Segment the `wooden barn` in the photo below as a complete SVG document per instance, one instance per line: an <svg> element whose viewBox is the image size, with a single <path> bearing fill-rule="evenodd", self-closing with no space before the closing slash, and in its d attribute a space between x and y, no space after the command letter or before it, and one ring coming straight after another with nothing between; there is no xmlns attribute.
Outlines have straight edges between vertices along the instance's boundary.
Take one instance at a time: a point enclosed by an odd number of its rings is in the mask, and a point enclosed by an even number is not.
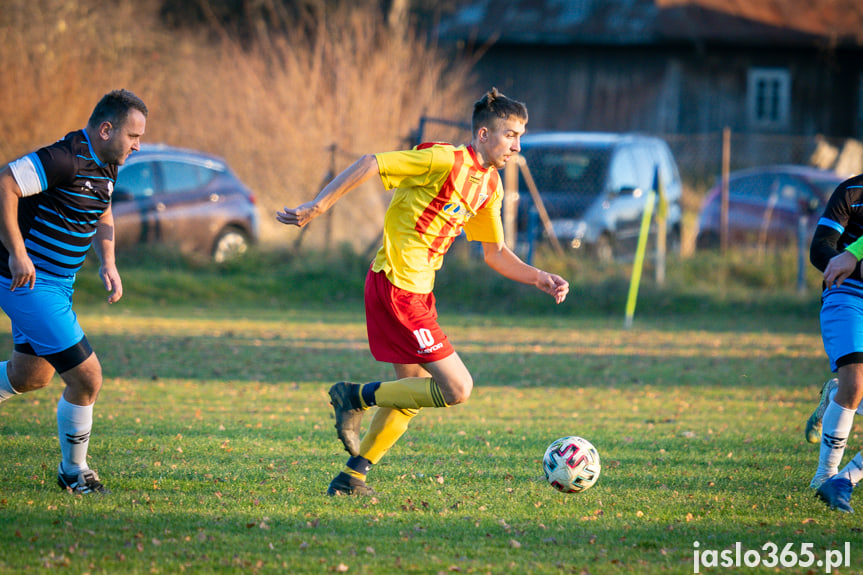
<svg viewBox="0 0 863 575"><path fill-rule="evenodd" d="M717 132L727 127L737 133L745 133L863 139L863 2L856 0L465 0L452 12L442 17L435 33L439 42L477 56L476 74L482 86L495 85L505 93L529 103L531 130L630 131L685 135Z"/></svg>

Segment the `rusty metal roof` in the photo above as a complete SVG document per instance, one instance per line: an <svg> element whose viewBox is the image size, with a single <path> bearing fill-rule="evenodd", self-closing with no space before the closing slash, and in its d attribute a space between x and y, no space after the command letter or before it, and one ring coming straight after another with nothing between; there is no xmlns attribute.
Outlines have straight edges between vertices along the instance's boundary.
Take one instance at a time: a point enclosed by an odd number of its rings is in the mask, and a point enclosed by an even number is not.
<svg viewBox="0 0 863 575"><path fill-rule="evenodd" d="M439 39L472 42L478 44L489 42L517 44L580 44L641 45L679 43L708 43L754 45L842 45L863 46L863 1L859 0L466 0L452 13L441 18L437 31Z"/></svg>

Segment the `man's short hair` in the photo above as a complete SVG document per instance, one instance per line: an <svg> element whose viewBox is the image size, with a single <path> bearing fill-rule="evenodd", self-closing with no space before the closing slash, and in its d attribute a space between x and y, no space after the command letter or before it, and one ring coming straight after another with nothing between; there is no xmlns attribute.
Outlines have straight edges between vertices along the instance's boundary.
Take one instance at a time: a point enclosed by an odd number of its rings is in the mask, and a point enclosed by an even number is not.
<svg viewBox="0 0 863 575"><path fill-rule="evenodd" d="M102 97L95 107L88 121L88 127L92 129L97 129L103 122L107 121L116 126L122 126L126 120L131 109L140 111L146 119L148 112L147 107L141 99L131 92L124 89L112 91Z"/></svg>
<svg viewBox="0 0 863 575"><path fill-rule="evenodd" d="M490 127L496 122L513 116L526 123L528 119L527 106L523 103L510 98L499 92L496 87L492 87L483 97L474 104L472 119L472 130L474 134L482 127Z"/></svg>

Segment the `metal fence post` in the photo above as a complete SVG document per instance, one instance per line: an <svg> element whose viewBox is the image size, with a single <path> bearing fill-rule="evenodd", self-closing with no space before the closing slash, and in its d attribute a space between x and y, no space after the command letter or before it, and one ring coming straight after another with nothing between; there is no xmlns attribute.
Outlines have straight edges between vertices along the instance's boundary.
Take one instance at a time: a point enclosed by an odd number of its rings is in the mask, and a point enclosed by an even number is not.
<svg viewBox="0 0 863 575"><path fill-rule="evenodd" d="M728 206L731 145L731 131L729 127L723 128L721 167L721 200L720 223L720 240L721 252L724 257L728 253Z"/></svg>
<svg viewBox="0 0 863 575"><path fill-rule="evenodd" d="M806 289L806 284L805 275L807 260L807 245L808 215L804 213L800 215L798 219L797 234L798 269L797 278L797 291L801 294L805 293Z"/></svg>
<svg viewBox="0 0 863 575"><path fill-rule="evenodd" d="M535 245L538 238L540 226L540 219L538 211L535 206L530 206L528 213L528 218L526 234L528 238L528 244L526 258L526 263L533 266L533 262L535 253Z"/></svg>

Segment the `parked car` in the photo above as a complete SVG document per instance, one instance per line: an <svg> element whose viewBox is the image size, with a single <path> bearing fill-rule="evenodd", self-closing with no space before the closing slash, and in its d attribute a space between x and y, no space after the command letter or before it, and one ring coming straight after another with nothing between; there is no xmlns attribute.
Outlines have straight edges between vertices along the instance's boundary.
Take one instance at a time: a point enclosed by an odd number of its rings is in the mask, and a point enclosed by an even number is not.
<svg viewBox="0 0 863 575"><path fill-rule="evenodd" d="M728 214L728 245L744 246L797 245L801 215L809 216L806 225L807 242L813 232L820 214L833 191L845 179L832 171L797 165L774 165L732 172L729 177ZM698 248L710 248L720 244L721 182L717 182L706 195L699 214L696 244Z"/></svg>
<svg viewBox="0 0 863 575"><path fill-rule="evenodd" d="M221 158L207 153L161 145L142 145L140 151L133 153L119 171L112 199L117 249L121 250L144 244L173 245L183 253L204 255L220 263L241 255L258 240L259 222L255 197L247 186L242 183Z"/></svg>
<svg viewBox="0 0 863 575"><path fill-rule="evenodd" d="M564 132L525 134L521 140L521 150L558 239L573 249L590 253L601 261L609 261L618 256L634 254L648 193L653 189L657 168L668 204L667 218L668 242L670 249L679 248L681 182L677 165L667 144L661 138L635 134ZM519 228L522 233L538 226L530 224L532 210L536 209L523 177L519 185Z"/></svg>

